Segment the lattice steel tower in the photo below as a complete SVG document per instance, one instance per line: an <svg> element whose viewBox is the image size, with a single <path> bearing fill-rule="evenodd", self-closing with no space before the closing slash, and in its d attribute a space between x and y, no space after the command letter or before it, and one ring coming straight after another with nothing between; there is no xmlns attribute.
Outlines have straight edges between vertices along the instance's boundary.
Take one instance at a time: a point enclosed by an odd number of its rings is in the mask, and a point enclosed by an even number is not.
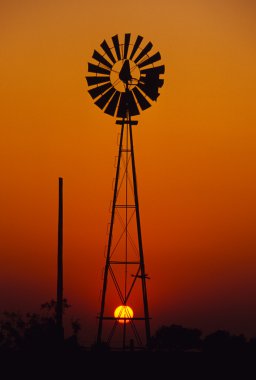
<svg viewBox="0 0 256 380"><path fill-rule="evenodd" d="M98 345L104 342L120 345L122 349L139 348L148 347L150 340L150 320L148 304L146 281L148 277L145 271L141 227L133 139L133 127L139 123L131 118L140 114L141 110L148 109L159 96L158 89L164 84L159 75L164 74L165 65L155 66L161 57L159 52L150 55L153 46L151 42L143 46L143 37L137 36L134 42L131 42L131 34L126 33L124 37L124 41L120 44L118 34L112 37L112 47L104 40L101 44L102 54L95 50L92 56L96 63L88 63L88 71L93 74L86 77L91 97L95 100L95 104L107 114L117 118L116 122L120 127L119 147L116 168L116 172L107 247L102 289L97 340Z"/></svg>

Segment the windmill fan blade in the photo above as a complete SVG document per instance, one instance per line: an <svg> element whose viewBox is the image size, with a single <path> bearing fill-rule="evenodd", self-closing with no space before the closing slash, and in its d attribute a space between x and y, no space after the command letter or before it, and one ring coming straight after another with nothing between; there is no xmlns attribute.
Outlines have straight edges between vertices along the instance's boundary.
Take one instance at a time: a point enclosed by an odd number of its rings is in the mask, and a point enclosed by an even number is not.
<svg viewBox="0 0 256 380"><path fill-rule="evenodd" d="M110 78L109 76L94 76L92 77L86 77L86 78L88 85L89 86L90 86L102 83L107 82L111 79Z"/></svg>
<svg viewBox="0 0 256 380"><path fill-rule="evenodd" d="M126 95L127 95L128 101L129 114L132 116L139 115L140 113L136 102L133 94L130 90Z"/></svg>
<svg viewBox="0 0 256 380"><path fill-rule="evenodd" d="M106 69L96 65L89 63L88 64L88 72L100 74L109 74L110 76L110 71Z"/></svg>
<svg viewBox="0 0 256 380"><path fill-rule="evenodd" d="M133 57L137 51L143 39L143 37L141 36L137 36L137 38L132 51L129 59L132 60Z"/></svg>
<svg viewBox="0 0 256 380"><path fill-rule="evenodd" d="M120 48L119 43L118 35L116 35L112 37L112 42L113 40L115 50L118 60L121 60Z"/></svg>
<svg viewBox="0 0 256 380"><path fill-rule="evenodd" d="M110 69L112 68L112 64L110 64L110 62L105 59L102 55L95 50L94 49L93 58L96 60L101 63L105 66L109 67Z"/></svg>
<svg viewBox="0 0 256 380"><path fill-rule="evenodd" d="M125 38L124 49L124 59L127 59L127 55L130 41L131 36L130 32L129 34L125 34Z"/></svg>
<svg viewBox="0 0 256 380"><path fill-rule="evenodd" d="M122 117L122 118L126 117L126 113L127 107L126 102L127 104L127 98L125 93L121 93L121 96L118 108L117 117Z"/></svg>
<svg viewBox="0 0 256 380"><path fill-rule="evenodd" d="M161 80L159 77L159 75L156 71L155 73L153 70L149 72L146 75L142 74L140 80L140 82L144 83L145 85L149 87L156 88L162 87L164 82L162 78Z"/></svg>
<svg viewBox="0 0 256 380"><path fill-rule="evenodd" d="M148 65L158 61L161 59L161 56L159 52L158 52L152 56L141 63L137 65L139 66L137 67L141 68Z"/></svg>
<svg viewBox="0 0 256 380"><path fill-rule="evenodd" d="M117 108L118 102L121 94L119 93L121 92L116 91L114 95L110 101L107 107L104 112L109 115L114 116L115 112Z"/></svg>
<svg viewBox="0 0 256 380"><path fill-rule="evenodd" d="M160 75L160 74L164 74L165 72L165 67L166 66L162 65L160 66L159 66L151 68L141 70L141 74L145 74L156 73Z"/></svg>
<svg viewBox="0 0 256 380"><path fill-rule="evenodd" d="M126 114L128 108L129 110L129 114L132 116L137 115L141 114L140 113L133 95L132 92L127 92L129 93L121 93L121 96L118 108L117 117L126 117Z"/></svg>
<svg viewBox="0 0 256 380"><path fill-rule="evenodd" d="M156 76L150 75L152 76L144 76L146 77L141 76L140 81L141 83L145 83L147 86L152 87L158 88L163 86L164 81L157 76Z"/></svg>
<svg viewBox="0 0 256 380"><path fill-rule="evenodd" d="M156 100L159 95L158 90L158 88L163 86L164 81L158 77L163 71L164 73L164 66L160 66L160 67L148 69L149 70L144 70L143 74L141 76L138 86L141 90L153 100Z"/></svg>
<svg viewBox="0 0 256 380"><path fill-rule="evenodd" d="M115 92L116 91L113 87L111 88L100 97L95 103L98 107L102 109L106 106L107 102L108 102Z"/></svg>
<svg viewBox="0 0 256 380"><path fill-rule="evenodd" d="M116 60L111 51L111 50L108 45L106 41L104 40L101 45L102 48L113 63L117 62L116 61Z"/></svg>
<svg viewBox="0 0 256 380"><path fill-rule="evenodd" d="M152 100L156 100L159 95L158 91L158 87L155 87L150 84L138 83L138 87Z"/></svg>
<svg viewBox="0 0 256 380"><path fill-rule="evenodd" d="M98 86L88 91L93 99L94 99L105 92L106 91L111 87L112 87L112 85L109 81L109 83L104 84L100 86Z"/></svg>
<svg viewBox="0 0 256 380"><path fill-rule="evenodd" d="M134 87L132 91L133 91L133 93L139 104L142 110L144 110L150 107L151 105L148 101L137 88L138 87Z"/></svg>
<svg viewBox="0 0 256 380"><path fill-rule="evenodd" d="M151 50L153 46L151 42L149 42L146 46L141 52L138 56L134 61L136 63L137 63Z"/></svg>

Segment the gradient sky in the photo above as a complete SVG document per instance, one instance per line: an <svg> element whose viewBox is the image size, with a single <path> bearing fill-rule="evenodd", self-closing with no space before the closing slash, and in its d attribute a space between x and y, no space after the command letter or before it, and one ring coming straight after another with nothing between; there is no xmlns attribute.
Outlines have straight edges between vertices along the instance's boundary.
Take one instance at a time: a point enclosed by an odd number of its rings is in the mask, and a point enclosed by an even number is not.
<svg viewBox="0 0 256 380"><path fill-rule="evenodd" d="M166 68L164 85L157 103L139 117L139 125L134 131L135 147L146 270L150 275L148 292L153 331L161 325L174 323L200 328L206 333L220 328L256 337L256 127L256 47L255 2L247 0L226 1L186 0L131 1L127 3L114 0L98 2L57 0L2 0L0 7L1 132L0 147L1 166L0 187L0 310L37 310L40 304L54 297L56 278L58 176L64 177L64 235L65 295L73 306L66 317L78 316L84 328L85 342L91 342L94 338L104 262L104 251L112 190L118 131L115 120L93 105L86 86L87 63L102 41L116 34L141 34L159 50Z"/></svg>

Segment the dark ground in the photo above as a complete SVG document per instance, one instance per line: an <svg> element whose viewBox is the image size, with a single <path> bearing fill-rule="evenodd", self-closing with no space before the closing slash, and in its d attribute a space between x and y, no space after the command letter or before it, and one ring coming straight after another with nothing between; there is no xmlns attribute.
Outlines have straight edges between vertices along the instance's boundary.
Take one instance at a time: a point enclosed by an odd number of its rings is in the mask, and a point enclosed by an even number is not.
<svg viewBox="0 0 256 380"><path fill-rule="evenodd" d="M87 352L82 350L77 352L58 354L53 352L41 354L35 352L33 353L22 354L14 353L10 355L5 354L0 357L1 371L0 377L2 380L15 379L66 379L110 379L114 380L129 379L187 379L223 379L227 380L236 379L256 379L256 357L254 354L248 355L211 355L204 353L191 352L187 353L153 352Z"/></svg>

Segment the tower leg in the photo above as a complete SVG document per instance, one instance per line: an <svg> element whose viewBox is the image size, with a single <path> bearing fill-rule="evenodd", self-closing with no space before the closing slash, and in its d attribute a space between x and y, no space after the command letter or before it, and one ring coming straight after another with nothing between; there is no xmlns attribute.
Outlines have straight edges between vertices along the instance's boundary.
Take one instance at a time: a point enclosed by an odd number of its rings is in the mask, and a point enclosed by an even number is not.
<svg viewBox="0 0 256 380"><path fill-rule="evenodd" d="M117 166L115 181L114 190L113 201L112 205L111 218L109 234L107 250L106 262L105 266L103 284L101 307L99 318L98 332L97 339L97 343L100 344L102 343L102 329L104 313L107 285L108 275L110 260L111 243L112 243L113 230L115 215L115 208L117 196L119 177L120 172L120 168L122 149L124 130L124 122L121 127L121 131L119 145L119 150Z"/></svg>
<svg viewBox="0 0 256 380"><path fill-rule="evenodd" d="M129 116L129 129L131 149L132 169L134 188L134 194L136 210L136 217L137 225L138 239L139 247L140 261L141 273L142 289L144 309L145 321L146 337L147 345L149 348L150 340L150 325L149 314L147 294L146 285L146 279L144 259L142 239L141 228L140 218L139 205L137 182L135 162L134 150L132 130L132 127Z"/></svg>

